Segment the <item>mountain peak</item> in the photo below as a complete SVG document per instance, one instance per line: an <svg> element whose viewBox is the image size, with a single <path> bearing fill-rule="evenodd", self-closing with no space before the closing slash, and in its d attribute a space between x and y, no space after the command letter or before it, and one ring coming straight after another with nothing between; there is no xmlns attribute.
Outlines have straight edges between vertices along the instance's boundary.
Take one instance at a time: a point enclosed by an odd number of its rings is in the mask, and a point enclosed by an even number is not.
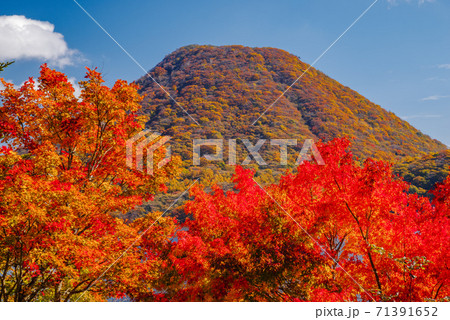
<svg viewBox="0 0 450 320"><path fill-rule="evenodd" d="M175 148L185 159L189 159L193 138L231 138L264 139L310 139L327 141L337 137L347 136L353 139L353 152L362 159L370 157L389 160L431 152L435 152L446 149L445 145L425 135L400 118L302 61L298 57L283 50L274 48L253 48L237 45L222 46L202 45L189 45L178 49L164 58L149 74L166 89L182 108L169 98L147 74L136 82L141 86L140 92L147 94L143 104L148 120L147 127L173 137L180 145ZM181 108L186 110L201 126L196 125ZM291 88L292 83L301 76Z"/></svg>

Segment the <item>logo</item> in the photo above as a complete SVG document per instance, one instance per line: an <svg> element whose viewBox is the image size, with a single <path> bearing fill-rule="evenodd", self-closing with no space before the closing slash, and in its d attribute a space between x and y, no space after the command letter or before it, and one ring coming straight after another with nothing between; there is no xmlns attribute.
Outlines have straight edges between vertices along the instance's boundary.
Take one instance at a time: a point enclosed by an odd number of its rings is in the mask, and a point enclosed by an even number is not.
<svg viewBox="0 0 450 320"><path fill-rule="evenodd" d="M135 153L136 162L135 166L138 171L144 172L144 167L146 167L146 173L150 175L154 175L154 152L168 142L172 138L168 136L162 136L157 132L152 133L149 129L135 135L126 141L126 165L130 168L134 167L133 157ZM201 156L210 161L220 161L224 159L224 139L193 139L193 165L199 167ZM313 161L313 157L318 165L326 165L318 149L312 139L306 139L298 155L295 165L300 165L306 161ZM247 139L240 139L248 153L241 165L247 165L251 163L253 159L259 165L267 165L266 161L262 158L259 152L262 146L266 143L266 139L260 139L254 144ZM280 150L280 157L279 161L280 165L286 166L288 161L288 146L292 147L297 146L297 139L270 139L270 145ZM236 147L237 139L228 139L228 165L237 165L237 149ZM159 169L171 161L171 148L169 144L166 148L165 158L161 160L156 164ZM215 154L205 154L201 155L201 146L213 146L215 150Z"/></svg>
<svg viewBox="0 0 450 320"><path fill-rule="evenodd" d="M194 166L199 166L201 156L200 152L201 146L215 146L215 154L207 154L203 155L204 158L211 161L218 161L223 160L224 139L193 139L193 162ZM311 152L318 165L326 165L318 149L312 139L306 139L298 156L295 164L299 165L306 161L314 161L309 154ZM264 145L267 140L263 139L259 139L256 144L252 144L248 139L242 139L243 144L247 150L248 154L244 161L243 160L242 165L248 165L252 160L250 156L251 155L258 165L268 165L266 163L259 153L260 148ZM287 165L288 159L288 146L297 146L297 139L271 139L269 145L279 147L280 151L280 165ZM228 165L236 165L236 143L237 139L230 139L228 142L228 148L229 152L228 157L229 161Z"/></svg>
<svg viewBox="0 0 450 320"><path fill-rule="evenodd" d="M126 141L126 164L129 168L133 168L133 157L134 145L135 147L136 169L139 171L144 172L144 149L146 156L146 170L147 174L152 175L154 174L154 151L162 146L172 138L165 136L161 136L161 134L157 132L151 133L150 130L145 130L135 135ZM167 145L165 158L158 162L157 166L159 169L171 161L171 147Z"/></svg>

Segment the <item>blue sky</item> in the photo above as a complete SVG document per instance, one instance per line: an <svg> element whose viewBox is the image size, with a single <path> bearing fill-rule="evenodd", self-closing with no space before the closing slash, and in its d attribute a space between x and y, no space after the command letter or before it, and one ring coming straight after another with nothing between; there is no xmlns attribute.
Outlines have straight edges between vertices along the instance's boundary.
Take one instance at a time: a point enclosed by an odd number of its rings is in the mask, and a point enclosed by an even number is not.
<svg viewBox="0 0 450 320"><path fill-rule="evenodd" d="M166 55L178 48L190 44L202 44L223 45L238 44L255 47L276 47L289 51L311 64L374 0L232 1L130 1L78 0L80 4L148 71ZM406 120L430 136L450 145L450 9L450 0L379 0L372 8L315 66L320 70ZM2 3L0 14L0 60L15 58L16 62L0 76L17 84L37 74L41 63L45 62L66 73L74 81L82 80L85 66L98 67L110 86L118 78L133 81L143 75L143 71L71 0L45 1L10 1Z"/></svg>

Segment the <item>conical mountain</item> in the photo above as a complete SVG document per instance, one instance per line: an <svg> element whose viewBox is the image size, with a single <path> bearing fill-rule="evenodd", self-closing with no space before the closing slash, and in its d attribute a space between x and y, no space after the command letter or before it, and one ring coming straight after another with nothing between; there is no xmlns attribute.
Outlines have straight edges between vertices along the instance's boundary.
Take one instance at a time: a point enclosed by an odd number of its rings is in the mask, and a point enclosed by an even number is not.
<svg viewBox="0 0 450 320"><path fill-rule="evenodd" d="M253 48L241 46L227 46L191 45L179 49L167 56L148 73L172 96L173 101L147 74L135 82L141 86L140 92L146 94L143 104L148 120L147 127L172 137L172 149L186 160L192 159L192 139L198 138L221 139L248 139L254 143L259 139L297 139L300 144L293 149L300 150L303 140L309 138L327 141L336 137L348 136L353 139L353 153L361 158L375 158L395 161L403 158L446 149L444 144L422 133L402 119L316 69L301 61L298 57L280 49L270 48ZM267 142L261 150L269 163L278 160L279 149L273 147ZM225 160L219 167L227 164L227 146L225 142ZM304 73L302 77L290 88L291 84ZM190 114L196 124L183 110Z"/></svg>

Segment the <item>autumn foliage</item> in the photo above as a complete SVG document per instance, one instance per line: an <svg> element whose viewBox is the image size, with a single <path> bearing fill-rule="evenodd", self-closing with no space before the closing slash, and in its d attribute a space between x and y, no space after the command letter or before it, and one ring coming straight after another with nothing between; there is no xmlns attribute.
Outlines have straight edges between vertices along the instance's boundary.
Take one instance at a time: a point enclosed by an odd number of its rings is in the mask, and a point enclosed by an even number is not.
<svg viewBox="0 0 450 320"><path fill-rule="evenodd" d="M125 161L125 141L144 128L145 118L139 116L141 98L135 86L119 80L111 89L103 85L100 73L89 68L78 99L66 76L43 65L38 82L31 79L18 89L3 81L5 89L0 92L0 140L5 144L0 151L0 301L101 301L113 298L121 298L137 301L447 301L450 295L450 236L449 232L450 194L450 178L436 187L432 199L408 193L409 185L392 173L391 164L369 159L360 164L351 152L350 142L344 138L317 144L326 165L306 161L294 172L285 174L278 183L264 186L257 183L251 170L237 167L233 177L234 189L226 192L216 185L209 193L199 184L191 189L191 200L184 205L186 220L182 222L157 212L148 212L144 217L131 221L123 215L165 189L165 184L178 173L179 160L175 158L151 176L127 167ZM158 157L164 157L164 150L160 150Z"/></svg>
<svg viewBox="0 0 450 320"><path fill-rule="evenodd" d="M267 187L265 192L253 179L253 172L238 167L234 178L236 190L225 194L217 188L209 194L196 187L193 193L196 199L186 204L185 211L193 217L186 224L186 231L181 231L169 257L171 274L177 274L178 288L167 290L168 296L175 300L226 301L417 301L449 299L449 205L450 179L437 190L435 200L431 204L428 199L408 194L408 184L393 176L389 164L380 161L366 160L363 166L358 166L349 150L349 141L335 140L318 147L327 165L323 166L307 163L298 167L298 172L284 176L279 184Z"/></svg>
<svg viewBox="0 0 450 320"><path fill-rule="evenodd" d="M207 139L247 139L254 141L261 139L296 139L301 142L308 139L327 141L345 136L354 138L352 152L361 159L372 158L391 161L397 161L408 156L417 157L425 153L445 150L446 146L424 134L391 112L370 101L360 94L300 60L297 56L276 48L254 48L236 45L226 46L190 45L178 49L165 57L154 69L136 81L141 87L138 92L146 95L142 103L144 114L148 116L148 125L151 129L172 136L172 149L183 157L187 165L192 166L192 140L200 138ZM205 163L200 169L193 167L186 175L188 179L202 178L205 183L213 181L217 183L230 182L234 167L226 165L228 150L225 143L224 162ZM257 169L260 178L270 183L277 182L285 167L280 166L278 150L267 143L261 149L261 155L268 165ZM171 95L200 125L191 120L183 110L168 97L152 79L165 87ZM242 163L246 149L238 140L237 147L238 163ZM300 143L290 152L298 154L301 148ZM215 173L212 178L209 169ZM296 85L289 87L297 79Z"/></svg>
<svg viewBox="0 0 450 320"><path fill-rule="evenodd" d="M395 163L393 172L403 177L405 181L409 182L411 184L410 191L422 195L430 195L430 191L434 188L437 183L442 183L449 174L450 156L450 150L443 150L445 151L434 153L429 153L425 155L414 157L407 157L401 161Z"/></svg>
<svg viewBox="0 0 450 320"><path fill-rule="evenodd" d="M3 81L5 88L1 93L2 101L0 108L0 141L7 144L1 148L0 156L0 301L15 301L96 299L105 299L123 292L122 286L128 286L133 280L135 269L142 268L143 256L135 249L131 250L111 268L107 269L154 219L156 213L127 224L120 216L164 188L164 183L175 175L177 161L158 170L154 177L125 167L125 140L143 129L143 120L136 115L141 97L137 94L135 86L118 80L111 90L104 85L101 76L97 71L88 69L85 81L81 82L82 92L80 98L74 97L74 90L64 74L54 71L44 65L37 83L31 78L19 89ZM154 267L148 265L147 273ZM168 241L165 237L161 245Z"/></svg>

